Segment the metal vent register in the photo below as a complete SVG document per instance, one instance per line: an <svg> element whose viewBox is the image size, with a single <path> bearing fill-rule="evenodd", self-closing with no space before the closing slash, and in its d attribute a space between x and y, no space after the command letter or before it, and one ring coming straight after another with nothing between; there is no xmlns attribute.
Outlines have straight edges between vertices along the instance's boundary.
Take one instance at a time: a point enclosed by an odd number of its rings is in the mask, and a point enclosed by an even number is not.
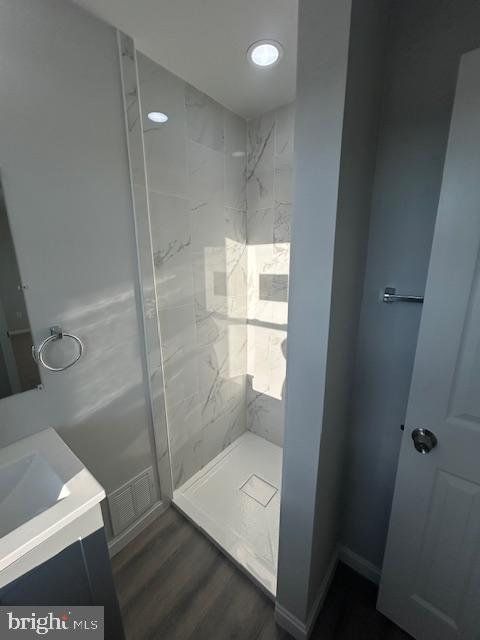
<svg viewBox="0 0 480 640"><path fill-rule="evenodd" d="M152 506L155 500L153 470L151 466L129 482L110 494L108 500L114 536L118 535L134 522L138 517Z"/></svg>

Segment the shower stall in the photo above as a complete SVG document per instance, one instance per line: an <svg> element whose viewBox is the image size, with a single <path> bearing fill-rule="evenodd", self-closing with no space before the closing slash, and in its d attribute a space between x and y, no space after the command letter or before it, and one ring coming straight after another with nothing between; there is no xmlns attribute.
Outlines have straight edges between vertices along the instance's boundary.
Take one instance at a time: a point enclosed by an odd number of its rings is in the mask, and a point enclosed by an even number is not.
<svg viewBox="0 0 480 640"><path fill-rule="evenodd" d="M276 585L284 412L293 160L293 103L246 121L136 50L132 39L119 33L119 44L136 230L150 390L161 490L187 518L206 533L271 596L275 596Z"/></svg>

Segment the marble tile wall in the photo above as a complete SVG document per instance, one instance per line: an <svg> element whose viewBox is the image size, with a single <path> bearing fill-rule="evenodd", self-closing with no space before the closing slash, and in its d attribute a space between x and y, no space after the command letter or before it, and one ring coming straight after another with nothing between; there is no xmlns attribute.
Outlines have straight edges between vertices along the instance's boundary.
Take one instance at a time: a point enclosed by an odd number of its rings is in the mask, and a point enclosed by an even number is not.
<svg viewBox="0 0 480 640"><path fill-rule="evenodd" d="M174 488L178 487L246 430L247 309L246 184L246 122L143 55L137 52L138 69L152 246L157 306L161 338L166 406ZM168 114L168 122L156 125L146 117L151 110Z"/></svg>
<svg viewBox="0 0 480 640"><path fill-rule="evenodd" d="M293 105L288 105L248 123L132 48L130 39L123 37L125 99L141 267L143 280L146 336L149 353L153 410L159 425L166 410L174 489L181 485L248 428L280 446L283 440L284 395L293 160ZM161 111L169 115L166 124L155 124L146 117L149 111ZM157 429L164 477L165 429ZM160 327L161 357L158 333Z"/></svg>
<svg viewBox="0 0 480 640"><path fill-rule="evenodd" d="M248 301L247 306L248 323L247 428L281 447L283 443L284 419L284 387L286 371L286 353L290 248L290 232L292 205L294 117L294 104L290 104L250 121L247 130L247 191Z"/></svg>

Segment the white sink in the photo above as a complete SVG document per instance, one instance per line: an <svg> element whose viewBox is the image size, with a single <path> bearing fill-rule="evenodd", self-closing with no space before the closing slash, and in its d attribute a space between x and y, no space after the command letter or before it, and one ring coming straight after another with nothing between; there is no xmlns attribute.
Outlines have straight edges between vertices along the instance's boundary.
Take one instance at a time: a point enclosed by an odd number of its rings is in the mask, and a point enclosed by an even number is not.
<svg viewBox="0 0 480 640"><path fill-rule="evenodd" d="M105 491L53 429L48 429L0 449L0 586L12 577L16 566L35 565L44 560L47 546L50 554L88 534L93 528L103 526L99 504L105 496ZM38 553L40 546L44 551Z"/></svg>
<svg viewBox="0 0 480 640"><path fill-rule="evenodd" d="M60 500L64 499L71 493L54 470L42 456L36 453L32 453L19 459L0 466L0 537L4 536L32 518L54 505Z"/></svg>

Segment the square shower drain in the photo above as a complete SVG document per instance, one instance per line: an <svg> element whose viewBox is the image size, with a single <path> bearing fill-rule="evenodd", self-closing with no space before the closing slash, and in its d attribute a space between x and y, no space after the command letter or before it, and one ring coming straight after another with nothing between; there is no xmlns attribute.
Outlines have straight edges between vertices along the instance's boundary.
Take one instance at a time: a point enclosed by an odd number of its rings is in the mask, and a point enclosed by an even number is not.
<svg viewBox="0 0 480 640"><path fill-rule="evenodd" d="M256 475L252 474L248 480L239 489L264 507L266 507L277 492L277 488Z"/></svg>

